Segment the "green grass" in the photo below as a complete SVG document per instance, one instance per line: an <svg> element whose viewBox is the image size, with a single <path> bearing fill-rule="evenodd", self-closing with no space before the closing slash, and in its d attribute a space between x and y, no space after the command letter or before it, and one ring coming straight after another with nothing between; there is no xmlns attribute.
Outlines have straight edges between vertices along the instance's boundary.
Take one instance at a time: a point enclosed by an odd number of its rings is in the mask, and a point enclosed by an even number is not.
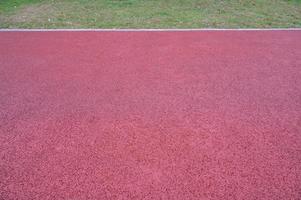
<svg viewBox="0 0 301 200"><path fill-rule="evenodd" d="M47 0L0 0L0 28L272 28L301 27L301 0Z"/></svg>

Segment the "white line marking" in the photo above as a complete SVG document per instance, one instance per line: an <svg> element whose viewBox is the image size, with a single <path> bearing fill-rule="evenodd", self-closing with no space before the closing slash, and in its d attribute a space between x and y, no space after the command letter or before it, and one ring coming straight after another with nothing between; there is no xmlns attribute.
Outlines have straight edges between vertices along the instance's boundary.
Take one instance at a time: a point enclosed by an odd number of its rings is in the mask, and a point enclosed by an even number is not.
<svg viewBox="0 0 301 200"><path fill-rule="evenodd" d="M261 29L254 28L246 29L248 28L244 29L245 28L239 29L221 29L209 28L206 28L202 29L0 29L0 32L43 32L62 31L82 31L101 32L139 32L139 31L144 32L153 31L151 32L171 31L301 31L301 28L281 28Z"/></svg>

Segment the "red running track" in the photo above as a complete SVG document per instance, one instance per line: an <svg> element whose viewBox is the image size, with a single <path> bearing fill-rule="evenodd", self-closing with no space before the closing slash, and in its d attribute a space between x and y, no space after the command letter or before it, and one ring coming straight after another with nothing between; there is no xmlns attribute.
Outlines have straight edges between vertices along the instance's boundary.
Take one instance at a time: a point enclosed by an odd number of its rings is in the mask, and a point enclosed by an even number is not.
<svg viewBox="0 0 301 200"><path fill-rule="evenodd" d="M0 199L8 200L51 199L79 200L94 199L247 199L301 199L301 31L186 31L180 32L0 32Z"/></svg>

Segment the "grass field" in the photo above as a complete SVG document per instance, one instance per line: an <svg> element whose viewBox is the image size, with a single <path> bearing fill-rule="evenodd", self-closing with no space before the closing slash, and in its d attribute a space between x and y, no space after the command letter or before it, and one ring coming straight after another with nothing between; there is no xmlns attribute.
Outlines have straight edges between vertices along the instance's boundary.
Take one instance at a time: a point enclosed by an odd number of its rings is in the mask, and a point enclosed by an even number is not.
<svg viewBox="0 0 301 200"><path fill-rule="evenodd" d="M197 0L47 0L0 0L0 28L272 28L301 27L301 0Z"/></svg>

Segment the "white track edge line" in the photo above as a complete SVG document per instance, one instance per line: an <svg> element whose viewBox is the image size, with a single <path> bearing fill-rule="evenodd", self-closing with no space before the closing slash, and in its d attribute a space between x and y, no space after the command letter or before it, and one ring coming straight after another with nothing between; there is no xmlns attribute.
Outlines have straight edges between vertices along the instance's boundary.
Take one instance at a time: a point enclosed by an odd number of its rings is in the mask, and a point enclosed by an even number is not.
<svg viewBox="0 0 301 200"><path fill-rule="evenodd" d="M301 31L301 28L279 28L261 29L253 28L247 29L249 28L235 29L221 29L209 28L206 28L202 29L0 29L0 32L43 32L62 31L71 31L69 32L76 31L82 31L101 32L139 32L139 31L143 32L154 31L152 32L171 31Z"/></svg>

